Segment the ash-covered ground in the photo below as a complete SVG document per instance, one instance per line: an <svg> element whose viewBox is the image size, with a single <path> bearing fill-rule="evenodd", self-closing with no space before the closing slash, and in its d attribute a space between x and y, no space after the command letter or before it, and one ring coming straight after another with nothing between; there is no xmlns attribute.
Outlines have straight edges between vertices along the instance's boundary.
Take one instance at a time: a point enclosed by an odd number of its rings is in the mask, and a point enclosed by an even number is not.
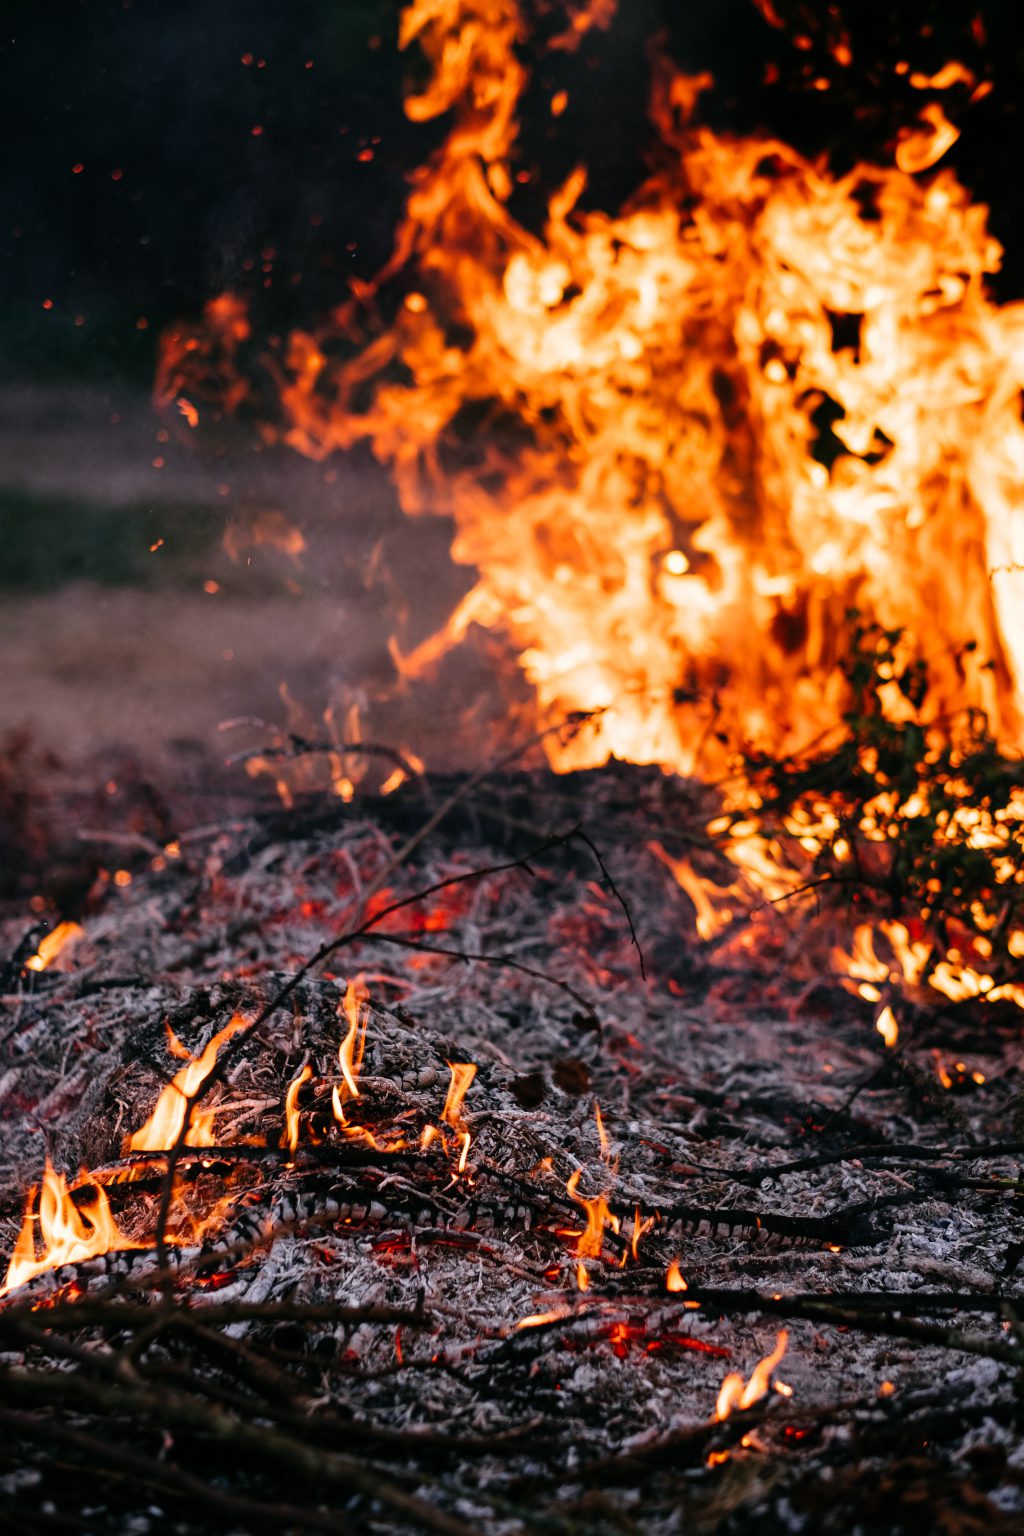
<svg viewBox="0 0 1024 1536"><path fill-rule="evenodd" d="M887 1052L868 1006L842 988L830 952L849 935L810 898L754 910L713 946L696 937L693 909L649 844L681 846L701 834L704 793L652 771L614 768L569 779L509 772L470 788L411 853L402 851L450 795L454 781L423 780L344 806L324 799L177 828L169 853L154 828L117 841L79 914L83 932L48 972L9 971L0 1021L0 1167L4 1254L14 1249L26 1193L49 1157L68 1176L85 1167L106 1190L124 1249L40 1276L5 1298L0 1325L6 1416L0 1475L17 1529L169 1531L276 1529L663 1532L1017 1530L1024 1510L1021 1420L1020 1031L1010 1008L905 1006L899 1048ZM215 1093L215 1144L183 1151L171 1224L171 1291L156 1288L152 1238L165 1158L124 1152L176 1070L166 1029L194 1056L236 1015L253 1020L316 951L388 905L436 887L315 967L244 1043ZM333 1113L347 984L360 972L370 993L364 1054L343 1130ZM749 1376L783 1331L789 1336L769 1393L719 1424L713 1414L724 1375ZM111 1470L86 1492L77 1474L89 1436L131 1445L145 1464ZM210 1353L169 1323L126 1345L161 1304L186 1309L231 1343ZM442 1121L452 1062L478 1067L458 1116ZM180 1466L222 1501L204 1512L166 1474ZM286 1089L309 1066L296 1095L298 1146L284 1146ZM596 1257L581 1236L602 1195L609 1209ZM8 905L3 950L12 954L32 915ZM119 1332L114 1306L136 1310ZM74 1306L95 1313L75 1332ZM688 1289L666 1288L674 1264Z"/></svg>

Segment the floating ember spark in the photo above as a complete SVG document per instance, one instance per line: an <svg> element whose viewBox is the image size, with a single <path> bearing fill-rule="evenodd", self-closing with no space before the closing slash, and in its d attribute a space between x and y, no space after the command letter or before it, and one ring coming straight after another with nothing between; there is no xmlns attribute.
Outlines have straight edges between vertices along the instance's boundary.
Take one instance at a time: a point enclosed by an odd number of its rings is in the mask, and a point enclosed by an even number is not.
<svg viewBox="0 0 1024 1536"><path fill-rule="evenodd" d="M47 1162L38 1202L38 1210L34 1210L36 1190L29 1191L24 1219L0 1294L5 1294L45 1271L66 1264L78 1263L131 1245L130 1241L118 1228L111 1212L105 1190L86 1175L82 1175L78 1183L69 1187L64 1177ZM88 1190L88 1196L76 1202L71 1196L79 1190Z"/></svg>
<svg viewBox="0 0 1024 1536"><path fill-rule="evenodd" d="M213 1069L221 1046L234 1035L246 1027L247 1020L236 1014L223 1029L213 1036L199 1057L193 1059L168 1026L167 1032L169 1049L180 1058L184 1057L188 1063L162 1091L150 1119L128 1139L128 1149L132 1151L152 1151L169 1150L175 1146L184 1123L189 1101ZM215 1143L214 1125L216 1110L212 1108L196 1108L192 1113L185 1144L194 1147L209 1146Z"/></svg>
<svg viewBox="0 0 1024 1536"><path fill-rule="evenodd" d="M716 1404L714 1418L721 1421L727 1419L734 1410L748 1408L765 1396L769 1389L771 1375L784 1356L788 1341L788 1332L783 1330L778 1333L775 1349L757 1364L748 1381L744 1383L743 1376L736 1372L730 1372L725 1378L720 1389ZM783 1394L790 1395L790 1388Z"/></svg>

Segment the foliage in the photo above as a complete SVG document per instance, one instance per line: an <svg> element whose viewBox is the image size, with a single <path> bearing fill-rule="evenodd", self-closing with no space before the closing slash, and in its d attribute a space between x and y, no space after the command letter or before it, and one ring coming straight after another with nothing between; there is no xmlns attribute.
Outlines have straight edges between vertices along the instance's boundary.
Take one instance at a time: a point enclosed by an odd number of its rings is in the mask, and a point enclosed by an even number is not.
<svg viewBox="0 0 1024 1536"><path fill-rule="evenodd" d="M1023 881L1024 764L1001 748L984 713L976 708L942 720L928 720L929 665L910 651L903 631L866 622L851 612L851 647L842 665L851 700L840 742L790 762L752 755L745 761L749 777L762 802L761 825L775 836L814 831L800 846L817 843L810 878L833 885L840 898L907 924L912 935L936 940L938 953L970 946L1002 974L1015 966L1012 937L1019 919Z"/></svg>

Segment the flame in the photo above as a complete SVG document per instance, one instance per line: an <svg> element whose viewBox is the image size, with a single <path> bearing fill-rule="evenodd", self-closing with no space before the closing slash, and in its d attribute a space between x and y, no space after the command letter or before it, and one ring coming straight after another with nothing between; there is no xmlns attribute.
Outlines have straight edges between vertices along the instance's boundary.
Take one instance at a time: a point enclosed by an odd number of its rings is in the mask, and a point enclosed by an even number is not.
<svg viewBox="0 0 1024 1536"><path fill-rule="evenodd" d="M44 1173L37 1210L33 1210L36 1198L36 1188L30 1189L23 1222L0 1294L4 1295L46 1270L87 1260L131 1245L114 1220L105 1190L83 1173L77 1183L69 1187L63 1175L56 1173L48 1161ZM90 1191L88 1197L78 1203L72 1199L72 1192L83 1189ZM41 1243L41 1253L37 1257L37 1248Z"/></svg>
<svg viewBox="0 0 1024 1536"><path fill-rule="evenodd" d="M517 1321L515 1325L516 1330L541 1326L560 1319L567 1315L564 1311L552 1310L546 1312L529 1315Z"/></svg>
<svg viewBox="0 0 1024 1536"><path fill-rule="evenodd" d="M698 875L688 860L671 856L658 841L652 841L647 846L672 873L677 883L690 899L695 909L695 924L699 937L708 942L716 938L732 922L733 909L717 906L715 901L725 898L730 892L717 887L713 882Z"/></svg>
<svg viewBox="0 0 1024 1536"><path fill-rule="evenodd" d="M357 1076L362 1061L368 1012L366 1006L369 996L364 976L361 974L349 981L341 1009L349 1025L346 1036L339 1048L339 1062L348 1094L354 1098L359 1097Z"/></svg>
<svg viewBox="0 0 1024 1536"><path fill-rule="evenodd" d="M604 1193L592 1198L580 1196L576 1191L581 1175L581 1170L577 1170L570 1176L566 1187L570 1198L583 1207L587 1214L587 1225L583 1232L577 1234L576 1251L580 1258L600 1258L602 1254L604 1229L608 1226L615 1234L619 1232L619 1220L610 1210Z"/></svg>
<svg viewBox="0 0 1024 1536"><path fill-rule="evenodd" d="M607 1164L611 1161L610 1146L599 1104L595 1102L595 1123L599 1140L601 1160Z"/></svg>
<svg viewBox="0 0 1024 1536"><path fill-rule="evenodd" d="M876 1021L876 1028L888 1048L893 1048L897 1045L899 1031L898 1023L891 1007L887 1004L881 1011Z"/></svg>
<svg viewBox="0 0 1024 1536"><path fill-rule="evenodd" d="M919 115L920 127L906 129L900 136L895 156L898 167L906 173L917 173L928 169L937 163L959 137L960 130L951 123L938 103L930 103L924 107Z"/></svg>
<svg viewBox="0 0 1024 1536"><path fill-rule="evenodd" d="M534 691L541 724L577 711L602 711L585 732L546 741L557 769L597 765L612 755L689 772L721 768L730 738L784 752L842 720L845 699L834 667L850 605L948 659L937 663L927 706L936 719L952 704L977 704L1009 736L1024 696L1024 606L1019 600L1024 531L1016 494L1024 467L1024 430L1016 406L1024 365L1024 305L996 306L985 286L1002 258L985 216L949 170L915 180L947 151L958 131L933 101L902 134L892 168L861 164L839 177L775 139L719 135L692 122L705 80L656 65L651 115L669 153L618 215L579 208L587 177L581 168L550 196L543 232L528 230L510 212L518 104L526 85L524 12L514 0L412 0L401 17L399 46L422 48L430 76L405 104L415 123L450 115L448 137L416 179L383 282L404 286L393 324L363 343L364 311L359 293L316 333L294 332L287 343L281 399L290 443L317 458L363 441L392 469L405 511L455 519L454 560L477 568L477 581L441 633L398 664L407 674L428 665L475 624L504 633ZM249 332L241 305L222 294L201 326L167 338L158 386L164 397L240 394L236 360ZM469 446L459 423L484 411L515 429ZM566 39L612 19L608 1L574 9ZM977 642L977 661L955 663L967 641ZM934 89L961 77L940 71Z"/></svg>
<svg viewBox="0 0 1024 1536"><path fill-rule="evenodd" d="M767 1394L772 1373L785 1354L788 1341L788 1332L783 1330L778 1333L775 1349L757 1364L748 1381L744 1383L743 1377L738 1372L730 1372L724 1379L717 1398L714 1417L720 1421L727 1419L737 1408L742 1410L751 1406ZM790 1388L783 1395L790 1395Z"/></svg>
<svg viewBox="0 0 1024 1536"><path fill-rule="evenodd" d="M441 1120L458 1133L460 1150L456 1165L457 1176L465 1173L472 1139L471 1133L465 1128L461 1116L461 1107L466 1094L477 1072L477 1065L470 1063L457 1063L447 1062L451 1076ZM437 1133L434 1127L426 1127L421 1137L421 1148L426 1149Z"/></svg>
<svg viewBox="0 0 1024 1536"><path fill-rule="evenodd" d="M630 1251L635 1262L639 1262L639 1245L641 1240L655 1225L655 1216L649 1216L641 1219L639 1207L635 1207L633 1228L630 1239Z"/></svg>
<svg viewBox="0 0 1024 1536"><path fill-rule="evenodd" d="M454 561L475 569L473 584L443 626L410 653L391 642L398 673L414 678L477 628L499 633L533 691L538 725L585 717L585 727L544 737L556 770L598 766L612 756L724 781L739 748L786 758L847 729L852 693L838 663L849 655L850 608L929 662L926 697L913 705L891 673L877 697L888 718L942 731L964 709L982 710L1000 742L1016 751L1024 706L1024 421L1024 303L997 305L989 286L1003 259L986 211L941 163L960 131L936 100L926 101L898 135L892 166L860 164L840 175L775 138L718 134L696 119L709 81L654 59L651 116L663 150L655 170L615 214L584 205L585 167L549 192L540 228L526 227L514 213L519 105L528 84L529 8L515 0L411 0L400 17L399 48L419 47L427 65L405 107L413 123L445 119L445 138L414 179L391 260L373 285L360 287L315 330L294 331L273 362L287 442L316 459L364 444L391 472L405 513L451 518ZM718 827L737 875L725 886L652 844L693 904L698 934L716 941L740 910L794 896L806 878L760 825L756 794L743 785L727 809L748 819ZM890 922L859 927L852 955L835 962L891 1036L886 987L929 985L950 997L1024 1002L1024 985L991 977ZM222 293L199 325L166 336L156 389L164 402L214 400L232 410L245 398L249 323L242 301ZM1024 803L1003 811L957 804L936 839L996 852L998 883L1022 883L1012 854ZM829 804L793 810L784 829L806 856L860 857ZM557 49L613 22L613 0L571 0ZM904 69L914 90L979 94L988 86L954 59L930 75ZM857 839L887 845L896 791L866 808ZM359 753L331 753L332 787L345 800L357 791ZM825 44L841 68L852 63L851 41L836 18ZM908 822L928 809L924 792L900 811ZM552 117L568 111L568 93L553 92ZM782 25L776 5L757 0L768 23Z"/></svg>
<svg viewBox="0 0 1024 1536"><path fill-rule="evenodd" d="M312 1067L307 1063L302 1068L299 1074L292 1080L287 1089L285 1103L285 1131L281 1142L292 1154L296 1151L299 1138L299 1112L297 1106L298 1094L303 1084L312 1077Z"/></svg>
<svg viewBox="0 0 1024 1536"><path fill-rule="evenodd" d="M65 950L69 950L83 934L83 929L77 922L64 921L42 938L35 953L25 963L25 969L39 972L52 967Z"/></svg>
<svg viewBox="0 0 1024 1536"><path fill-rule="evenodd" d="M477 1071L476 1065L469 1063L456 1063L448 1062L451 1078L441 1119L444 1123L459 1131L463 1130L460 1116L462 1103Z"/></svg>
<svg viewBox="0 0 1024 1536"><path fill-rule="evenodd" d="M128 1149L134 1151L152 1151L169 1150L175 1146L185 1120L187 1102L205 1080L214 1067L220 1048L228 1039L246 1027L247 1021L237 1013L224 1028L212 1037L199 1057L191 1057L168 1026L167 1032L169 1048L177 1057L187 1059L187 1064L162 1091L152 1114L147 1122L128 1139ZM193 1111L185 1145L193 1146L209 1146L215 1143L214 1123L217 1109L200 1107Z"/></svg>
<svg viewBox="0 0 1024 1536"><path fill-rule="evenodd" d="M681 1272L678 1260L673 1260L669 1266L666 1276L666 1289L673 1293L686 1291L688 1286Z"/></svg>

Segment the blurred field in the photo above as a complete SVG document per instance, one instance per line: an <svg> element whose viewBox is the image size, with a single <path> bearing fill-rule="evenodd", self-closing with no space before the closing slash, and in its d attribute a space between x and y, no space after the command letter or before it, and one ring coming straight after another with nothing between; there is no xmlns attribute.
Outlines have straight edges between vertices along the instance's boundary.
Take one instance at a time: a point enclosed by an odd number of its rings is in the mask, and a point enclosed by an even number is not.
<svg viewBox="0 0 1024 1536"><path fill-rule="evenodd" d="M7 385L0 395L0 736L28 727L37 743L74 760L114 746L165 765L183 752L223 753L260 737L259 727L227 737L218 727L237 716L285 723L282 685L316 723L326 705L390 697L378 710L380 723L420 749L444 753L468 696L486 686L484 674L463 669L441 698L414 690L396 697L386 638L396 628L412 643L440 621L468 583L447 559L448 529L441 520L405 521L384 475L368 460L315 465L243 428L162 422L141 392L85 386Z"/></svg>

